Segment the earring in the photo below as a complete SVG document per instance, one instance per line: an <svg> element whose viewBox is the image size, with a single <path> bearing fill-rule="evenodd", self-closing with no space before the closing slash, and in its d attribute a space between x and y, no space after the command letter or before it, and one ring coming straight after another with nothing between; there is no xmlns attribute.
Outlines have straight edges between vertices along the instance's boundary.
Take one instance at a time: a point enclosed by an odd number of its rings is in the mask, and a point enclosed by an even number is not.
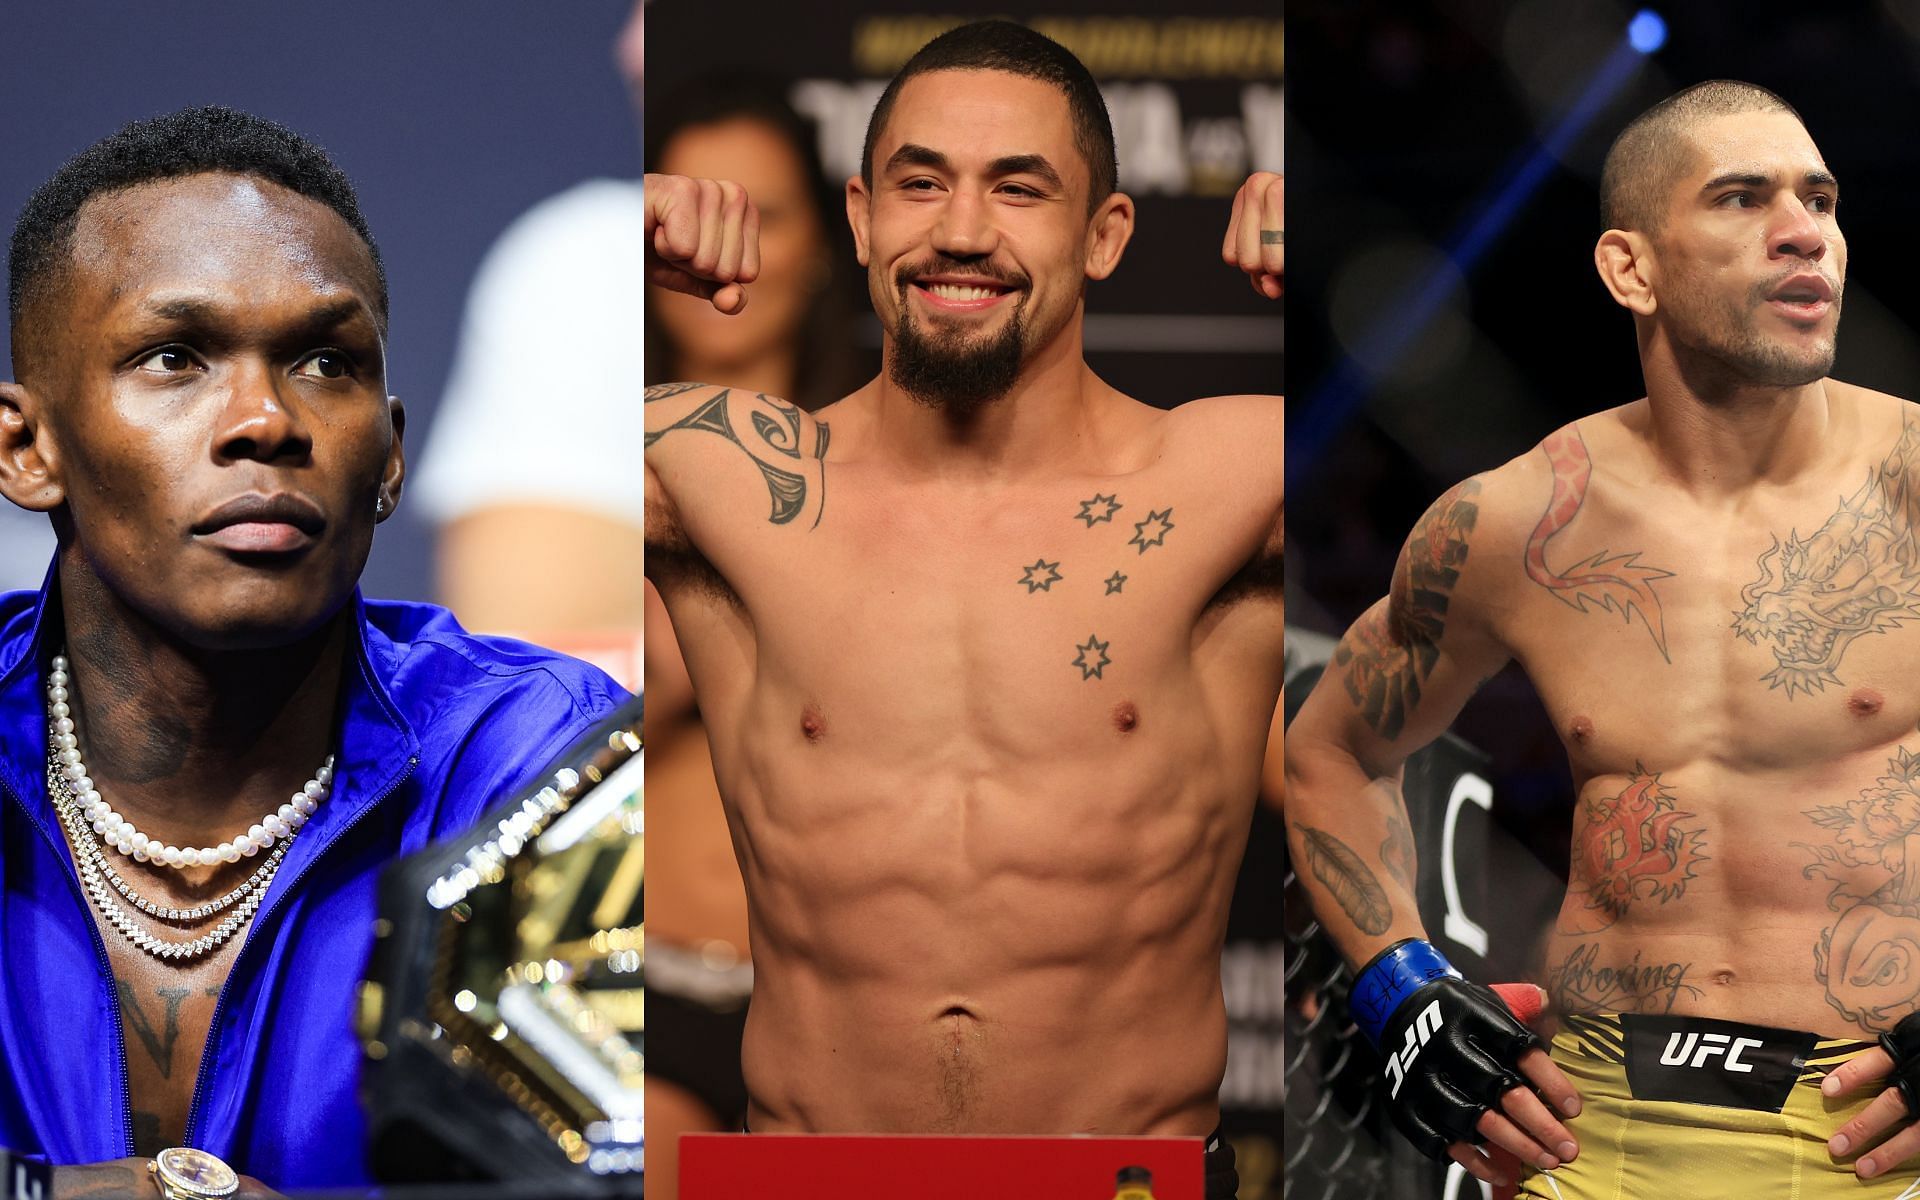
<svg viewBox="0 0 1920 1200"><path fill-rule="evenodd" d="M386 510L386 502L384 497L376 497L376 518L384 517Z"/></svg>

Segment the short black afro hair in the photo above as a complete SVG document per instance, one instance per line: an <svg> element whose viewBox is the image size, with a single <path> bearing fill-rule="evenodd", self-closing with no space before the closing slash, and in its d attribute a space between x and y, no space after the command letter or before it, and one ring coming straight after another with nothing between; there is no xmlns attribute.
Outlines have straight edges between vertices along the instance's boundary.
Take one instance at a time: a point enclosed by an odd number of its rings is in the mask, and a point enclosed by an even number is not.
<svg viewBox="0 0 1920 1200"><path fill-rule="evenodd" d="M384 325L388 314L387 282L380 255L361 212L351 183L320 147L283 126L248 113L221 106L201 106L131 123L73 157L31 195L10 236L8 312L18 361L22 314L53 282L66 261L81 209L93 197L150 182L204 173L228 173L261 178L319 202L339 214L367 244L379 280L378 315Z"/></svg>
<svg viewBox="0 0 1920 1200"><path fill-rule="evenodd" d="M862 179L872 187L875 146L903 84L916 75L945 70L994 70L1040 80L1061 89L1068 100L1077 149L1086 161L1092 178L1088 204L1090 212L1117 189L1117 151L1110 117L1096 80L1080 60L1059 43L1026 26L1004 20L982 20L960 26L934 38L913 55L889 83L874 106L866 135L862 161Z"/></svg>

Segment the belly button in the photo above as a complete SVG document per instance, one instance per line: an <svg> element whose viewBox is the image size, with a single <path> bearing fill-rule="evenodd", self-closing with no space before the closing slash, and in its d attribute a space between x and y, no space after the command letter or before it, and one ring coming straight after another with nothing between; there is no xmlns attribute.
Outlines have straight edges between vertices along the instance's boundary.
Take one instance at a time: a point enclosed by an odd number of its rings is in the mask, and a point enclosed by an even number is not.
<svg viewBox="0 0 1920 1200"><path fill-rule="evenodd" d="M1853 691L1847 702L1847 707L1852 714L1859 717L1867 717L1878 713L1884 705L1884 697L1872 688L1858 688Z"/></svg>
<svg viewBox="0 0 1920 1200"><path fill-rule="evenodd" d="M1729 969L1721 969L1713 973L1711 977L1714 983L1723 986L1732 986L1736 981L1735 972Z"/></svg>

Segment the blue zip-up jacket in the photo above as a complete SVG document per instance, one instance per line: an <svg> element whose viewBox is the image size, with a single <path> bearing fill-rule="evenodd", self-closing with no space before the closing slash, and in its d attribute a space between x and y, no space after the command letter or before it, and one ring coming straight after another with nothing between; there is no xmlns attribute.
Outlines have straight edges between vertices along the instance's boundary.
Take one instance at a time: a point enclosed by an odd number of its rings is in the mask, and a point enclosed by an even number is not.
<svg viewBox="0 0 1920 1200"><path fill-rule="evenodd" d="M351 1029L357 984L372 942L377 876L385 864L471 825L489 804L522 783L628 697L609 677L584 663L522 643L468 634L444 609L427 605L365 601L354 592L356 627L343 684L334 791L296 837L253 920L220 996L196 1083L185 1140L278 1189L370 1183L364 1159L365 1121L356 1096L362 1057ZM0 1145L66 1165L123 1158L133 1152L123 1028L104 943L45 789L44 673L61 637L57 608L43 592L0 594Z"/></svg>

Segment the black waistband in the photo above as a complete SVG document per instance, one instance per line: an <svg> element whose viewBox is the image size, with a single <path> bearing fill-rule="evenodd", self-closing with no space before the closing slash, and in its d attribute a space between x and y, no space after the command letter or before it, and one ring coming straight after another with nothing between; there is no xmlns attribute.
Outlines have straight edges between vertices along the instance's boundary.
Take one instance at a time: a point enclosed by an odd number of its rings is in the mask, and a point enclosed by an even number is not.
<svg viewBox="0 0 1920 1200"><path fill-rule="evenodd" d="M1620 1019L1624 1034L1625 1070L1632 1095L1639 1100L1674 1101L1779 1113L1819 1040L1816 1034L1705 1018L1623 1013Z"/></svg>

